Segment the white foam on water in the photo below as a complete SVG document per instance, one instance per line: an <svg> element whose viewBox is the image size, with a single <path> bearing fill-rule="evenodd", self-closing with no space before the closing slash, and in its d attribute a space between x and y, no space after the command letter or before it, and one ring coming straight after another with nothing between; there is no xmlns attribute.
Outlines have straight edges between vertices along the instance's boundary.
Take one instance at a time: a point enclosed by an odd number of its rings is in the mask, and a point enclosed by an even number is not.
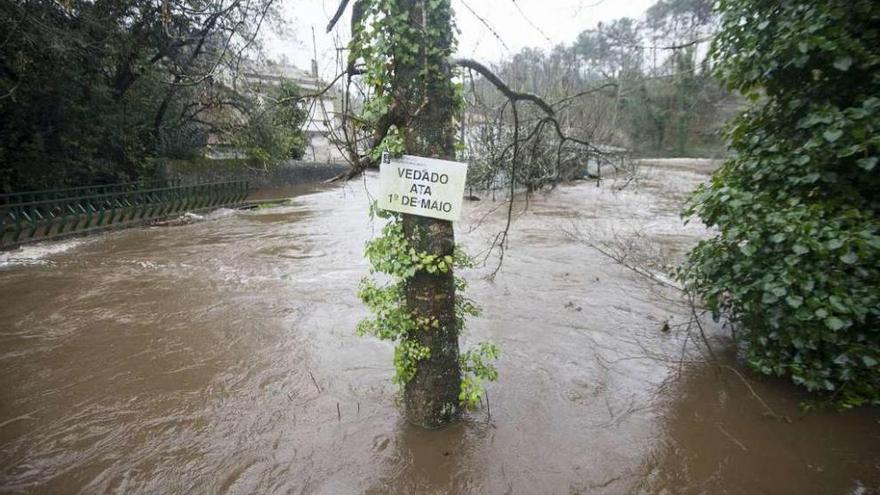
<svg viewBox="0 0 880 495"><path fill-rule="evenodd" d="M42 265L51 264L51 260L46 259L53 255L59 254L91 241L92 239L79 238L61 241L49 241L26 245L6 251L0 251L0 269L13 266L30 265Z"/></svg>
<svg viewBox="0 0 880 495"><path fill-rule="evenodd" d="M205 216L190 212L186 212L185 214L180 217L182 218L186 218L191 219L194 221L200 221L205 219Z"/></svg>
<svg viewBox="0 0 880 495"><path fill-rule="evenodd" d="M234 209L226 208L219 208L208 213L198 219L214 220L231 216L236 214L238 210ZM188 215L192 215L198 217L199 215L188 213Z"/></svg>

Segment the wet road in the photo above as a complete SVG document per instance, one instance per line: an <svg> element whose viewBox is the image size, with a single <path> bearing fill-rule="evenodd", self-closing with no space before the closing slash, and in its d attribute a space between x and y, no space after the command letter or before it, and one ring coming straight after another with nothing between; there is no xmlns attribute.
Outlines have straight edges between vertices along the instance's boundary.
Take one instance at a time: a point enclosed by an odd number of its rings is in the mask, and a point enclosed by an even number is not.
<svg viewBox="0 0 880 495"><path fill-rule="evenodd" d="M686 312L674 295L590 249L571 235L609 247L630 246L644 266L675 259L702 232L696 227L683 228L676 212L683 193L707 177L693 165L667 162L621 192L588 182L533 196L525 212L520 204L503 268L492 283L483 278L495 265L464 274L471 282L469 293L485 310L482 318L471 321L463 342L493 340L501 346L500 381L489 386L491 416L485 407L461 423L439 431L423 431L405 424L395 402L391 344L353 334L365 310L355 295L357 283L367 272L362 245L379 227L368 222L365 182L315 191L278 208L211 214L209 221L177 227L132 229L84 239L31 247L0 255L0 491L12 493L608 493L857 494L880 493L880 411L801 414L796 404L804 398L785 383L747 375L756 393L790 423L773 420L735 373L700 364L700 355L683 333ZM500 202L470 202L457 236L474 255L485 249L505 221ZM673 331L660 331L667 320Z"/></svg>

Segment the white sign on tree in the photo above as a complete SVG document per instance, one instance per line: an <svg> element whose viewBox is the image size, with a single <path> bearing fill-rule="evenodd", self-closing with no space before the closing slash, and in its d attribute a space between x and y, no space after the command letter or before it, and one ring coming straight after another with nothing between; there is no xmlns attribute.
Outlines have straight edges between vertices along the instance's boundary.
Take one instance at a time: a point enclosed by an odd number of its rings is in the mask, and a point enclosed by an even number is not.
<svg viewBox="0 0 880 495"><path fill-rule="evenodd" d="M456 221L460 218L467 171L467 164L459 162L407 155L389 160L385 154L380 167L380 176L381 190L377 205L382 209L452 221Z"/></svg>

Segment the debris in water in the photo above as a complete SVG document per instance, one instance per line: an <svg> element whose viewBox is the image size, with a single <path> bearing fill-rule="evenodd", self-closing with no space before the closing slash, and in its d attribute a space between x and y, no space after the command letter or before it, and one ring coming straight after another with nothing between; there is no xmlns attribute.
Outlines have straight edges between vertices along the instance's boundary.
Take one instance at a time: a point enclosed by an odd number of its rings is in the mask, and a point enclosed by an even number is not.
<svg viewBox="0 0 880 495"><path fill-rule="evenodd" d="M151 226L167 227L187 225L205 220L205 216L190 212L186 212L186 213L176 218L168 219L161 219L155 220L150 223Z"/></svg>

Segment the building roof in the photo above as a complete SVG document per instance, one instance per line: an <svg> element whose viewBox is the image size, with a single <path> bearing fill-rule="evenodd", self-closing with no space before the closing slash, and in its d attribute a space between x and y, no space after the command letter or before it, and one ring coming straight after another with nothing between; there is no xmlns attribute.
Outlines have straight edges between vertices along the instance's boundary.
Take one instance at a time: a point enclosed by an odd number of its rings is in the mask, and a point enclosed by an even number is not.
<svg viewBox="0 0 880 495"><path fill-rule="evenodd" d="M302 88L305 92L314 92L325 88L327 83L319 78L316 73L315 66L311 72L287 63L268 61L269 62L253 63L249 64L242 72L243 76L250 81L254 82L267 83L273 85L279 84L284 80L293 82Z"/></svg>

